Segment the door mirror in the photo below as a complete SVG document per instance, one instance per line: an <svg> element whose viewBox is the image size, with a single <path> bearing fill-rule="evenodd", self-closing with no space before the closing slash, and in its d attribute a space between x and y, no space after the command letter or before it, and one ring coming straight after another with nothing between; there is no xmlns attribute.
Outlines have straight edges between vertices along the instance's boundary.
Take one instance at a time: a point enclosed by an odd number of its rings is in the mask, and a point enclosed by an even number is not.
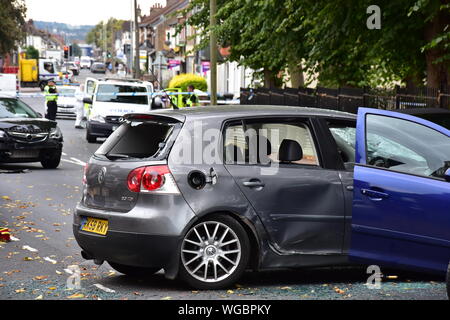
<svg viewBox="0 0 450 320"><path fill-rule="evenodd" d="M84 98L83 101L83 103L92 105L93 102L91 98Z"/></svg>
<svg viewBox="0 0 450 320"><path fill-rule="evenodd" d="M450 182L450 168L448 169L447 169L444 175L444 179L448 182Z"/></svg>

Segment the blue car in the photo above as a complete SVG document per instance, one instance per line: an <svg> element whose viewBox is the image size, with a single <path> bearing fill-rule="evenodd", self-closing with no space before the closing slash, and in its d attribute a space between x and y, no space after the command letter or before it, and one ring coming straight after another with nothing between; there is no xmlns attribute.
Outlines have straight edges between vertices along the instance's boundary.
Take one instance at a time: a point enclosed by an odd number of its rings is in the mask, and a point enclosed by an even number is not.
<svg viewBox="0 0 450 320"><path fill-rule="evenodd" d="M356 156L355 161L351 248L349 254L352 261L367 264L374 264L442 274L448 273L450 256L450 130L424 119L401 113L361 108L358 115L356 134ZM449 291L448 276L446 285Z"/></svg>

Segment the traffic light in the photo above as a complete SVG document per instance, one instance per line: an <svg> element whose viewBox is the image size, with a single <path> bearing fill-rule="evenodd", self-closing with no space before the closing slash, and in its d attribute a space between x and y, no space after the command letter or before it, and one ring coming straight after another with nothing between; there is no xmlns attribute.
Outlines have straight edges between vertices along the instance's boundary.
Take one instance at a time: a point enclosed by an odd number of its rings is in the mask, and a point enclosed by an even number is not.
<svg viewBox="0 0 450 320"><path fill-rule="evenodd" d="M69 59L69 48L68 46L64 46L64 59Z"/></svg>
<svg viewBox="0 0 450 320"><path fill-rule="evenodd" d="M69 48L69 57L72 57L73 55L73 45L70 45Z"/></svg>

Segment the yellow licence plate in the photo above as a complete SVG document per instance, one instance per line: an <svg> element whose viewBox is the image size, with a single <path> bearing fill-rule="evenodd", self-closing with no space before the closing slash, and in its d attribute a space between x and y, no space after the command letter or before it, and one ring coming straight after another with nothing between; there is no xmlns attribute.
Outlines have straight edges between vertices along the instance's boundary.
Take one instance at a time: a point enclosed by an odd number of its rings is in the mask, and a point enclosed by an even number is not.
<svg viewBox="0 0 450 320"><path fill-rule="evenodd" d="M106 235L108 231L108 221L106 220L97 219L93 218L87 218L86 224L82 227L82 231L84 231L102 235Z"/></svg>

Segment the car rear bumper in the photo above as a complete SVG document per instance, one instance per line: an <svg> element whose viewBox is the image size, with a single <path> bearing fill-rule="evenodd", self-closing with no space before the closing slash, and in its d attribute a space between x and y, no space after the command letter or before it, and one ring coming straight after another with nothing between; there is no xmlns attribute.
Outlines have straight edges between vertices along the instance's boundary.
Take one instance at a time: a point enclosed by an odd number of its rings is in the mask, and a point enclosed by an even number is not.
<svg viewBox="0 0 450 320"><path fill-rule="evenodd" d="M135 207L127 213L89 208L82 204L78 205L74 215L73 230L75 238L81 248L94 259L108 261L130 266L168 268L175 264L178 257L178 247L187 227L196 216L181 196L174 196L158 205L158 201L152 200L150 195L140 196ZM80 230L81 226L87 217L108 220L108 233L104 236ZM173 208L167 207L167 203L173 203ZM165 197L160 195L156 197Z"/></svg>
<svg viewBox="0 0 450 320"><path fill-rule="evenodd" d="M109 231L106 236L97 235L79 230L81 225L73 224L73 231L76 239L80 247L89 255L96 259L131 266L148 267L163 268L170 264L171 259L177 250L180 238L175 236L169 236L153 235L125 232L113 231Z"/></svg>

